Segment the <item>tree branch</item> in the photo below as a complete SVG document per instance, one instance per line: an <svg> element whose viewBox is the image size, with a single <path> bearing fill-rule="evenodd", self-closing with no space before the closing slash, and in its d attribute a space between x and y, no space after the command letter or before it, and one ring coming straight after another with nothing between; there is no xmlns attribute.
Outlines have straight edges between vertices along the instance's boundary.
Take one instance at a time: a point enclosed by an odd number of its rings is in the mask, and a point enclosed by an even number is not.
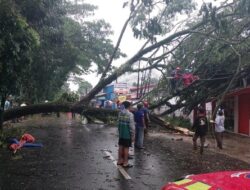
<svg viewBox="0 0 250 190"><path fill-rule="evenodd" d="M230 46L235 53L238 57L238 65L236 69L236 71L233 76L229 84L225 90L220 96L214 111L212 115L213 115L213 118L215 118L217 111L221 104L224 100L226 95L229 91L230 90L232 85L240 71L241 63L241 54L232 46L234 45L230 45Z"/></svg>
<svg viewBox="0 0 250 190"><path fill-rule="evenodd" d="M138 8L136 12L135 10L131 11L131 12L128 19L125 22L121 31L117 42L114 50L113 53L110 58L107 66L103 72L103 73L100 80L101 80L106 77L106 75L111 66L111 65L116 54L120 45L122 39L124 34L129 22L137 12L138 10Z"/></svg>

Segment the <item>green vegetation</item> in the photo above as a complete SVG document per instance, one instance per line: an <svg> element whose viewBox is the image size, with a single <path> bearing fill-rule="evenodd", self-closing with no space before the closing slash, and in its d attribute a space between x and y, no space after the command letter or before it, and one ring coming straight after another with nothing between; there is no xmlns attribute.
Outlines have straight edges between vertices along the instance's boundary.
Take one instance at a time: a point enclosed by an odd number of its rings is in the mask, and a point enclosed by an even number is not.
<svg viewBox="0 0 250 190"><path fill-rule="evenodd" d="M79 95L73 92L68 92L70 93L65 92L59 97L57 97L59 98L55 100L56 102L61 103L73 103L78 101L79 99Z"/></svg>
<svg viewBox="0 0 250 190"><path fill-rule="evenodd" d="M94 87L79 78L75 82L80 85L79 92L85 94L75 105L86 105L107 85L126 73L144 73L142 86L150 83L152 70L157 70L162 74L156 89L148 97L153 100L150 109L165 105L169 108L162 114L168 114L182 108L188 113L199 104L213 99L222 100L229 91L242 86L243 79L249 81L250 66L249 61L250 40L249 36L250 14L249 1L243 0L237 0L232 2L224 1L220 6L215 6L211 3L203 3L198 15L193 13L195 4L190 0L149 0L125 1L124 7L130 11L129 16L124 25L116 45L114 46L109 38L112 32L109 24L102 20L90 21L89 16L94 14L96 7L85 3L81 0L76 1L54 0L41 0L37 1L29 0L0 0L0 93L2 106L7 95L11 94L28 103L33 104L46 100L53 101L69 90L64 84L71 76L91 73L90 67L93 63L97 66L96 73L101 75L99 83ZM120 51L119 47L127 27L131 27L135 38L144 40L144 45L131 57L122 63L115 65L113 60L125 55ZM192 69L192 73L200 78L187 87L178 89L174 93L170 89L170 72L179 65L183 69ZM177 24L176 19L181 15L189 19ZM15 111L8 113L10 117L15 117ZM173 97L177 100L173 104L172 100ZM36 113L40 111L38 105Z"/></svg>
<svg viewBox="0 0 250 190"><path fill-rule="evenodd" d="M1 0L0 3L0 82L0 96L2 100L2 106L7 95L11 94L19 99L32 104L42 102L47 99L51 101L55 99L62 86L66 82L70 75L75 74L79 75L90 72L89 69L92 63L96 63L100 72L104 69L110 54L112 54L114 48L111 41L107 38L112 32L108 23L102 20L98 20L90 23L86 18L93 14L96 7L86 4L81 1L44 0L38 1L26 0L20 1L10 0ZM114 58L118 58L121 55L119 51Z"/></svg>
<svg viewBox="0 0 250 190"><path fill-rule="evenodd" d="M181 117L171 117L167 116L169 117L165 117L165 121L170 123L170 125L175 126L181 127L189 129L191 129L191 124L190 119Z"/></svg>
<svg viewBox="0 0 250 190"><path fill-rule="evenodd" d="M22 128L18 127L9 127L7 128L0 133L0 147L5 147L6 149L7 145L6 143L7 138L17 138L17 139L21 137L23 135L24 131Z"/></svg>

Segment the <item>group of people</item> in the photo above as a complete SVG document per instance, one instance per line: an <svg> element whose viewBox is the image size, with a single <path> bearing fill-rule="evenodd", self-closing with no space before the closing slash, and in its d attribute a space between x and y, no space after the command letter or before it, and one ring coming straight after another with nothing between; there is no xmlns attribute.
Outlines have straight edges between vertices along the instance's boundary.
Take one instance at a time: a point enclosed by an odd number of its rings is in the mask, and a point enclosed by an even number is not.
<svg viewBox="0 0 250 190"><path fill-rule="evenodd" d="M133 166L128 163L129 153L129 148L132 147L133 142L136 149L144 149L143 143L144 139L144 134L148 127L149 119L148 108L147 110L148 105L145 101L143 106L143 104L138 104L137 106L137 110L132 113L131 104L129 101L124 101L122 104L124 108L120 112L118 118L118 128L119 138L118 145L119 143L118 158L117 165L120 165L126 168L131 167Z"/></svg>
<svg viewBox="0 0 250 190"><path fill-rule="evenodd" d="M205 138L208 131L208 121L206 115L205 109L201 107L199 107L198 111L198 115L194 122L193 127L195 129L195 133L193 137L193 147L195 151L197 148L197 139L200 138L201 145L200 148L200 154L203 154L204 146L205 142ZM215 137L217 143L217 147L220 149L223 149L223 133L225 130L224 124L225 120L225 116L224 115L223 110L220 109L217 114L215 120L216 121L210 121L212 126L214 127Z"/></svg>
<svg viewBox="0 0 250 190"><path fill-rule="evenodd" d="M3 108L4 106L4 111L6 111L10 109L20 107L18 106L22 107L26 106L26 103L24 102L20 104L18 102L12 95L8 95L10 96L7 96L5 101L4 104ZM25 118L23 117L19 118L16 118L12 119L12 123L15 123L20 121Z"/></svg>
<svg viewBox="0 0 250 190"><path fill-rule="evenodd" d="M134 147L138 149L144 149L143 144L145 131L148 127L149 118L148 109L147 110L148 104L146 103L137 105L137 110L132 113L131 108L131 103L125 100L122 104L124 108L120 112L118 118L118 128L119 138L118 145L119 143L118 158L117 165L120 165L124 167L133 167L128 163L129 153L129 149L134 142ZM193 146L194 150L197 150L197 141L199 137L201 144L200 149L200 154L202 155L204 150L205 140L206 135L208 131L209 122L206 116L206 110L202 107L198 107L198 114L194 122L193 127L195 129L195 133L193 137ZM210 121L212 126L214 127L215 136L218 148L223 150L223 133L225 130L224 126L225 118L223 110L219 110L216 116L215 121Z"/></svg>

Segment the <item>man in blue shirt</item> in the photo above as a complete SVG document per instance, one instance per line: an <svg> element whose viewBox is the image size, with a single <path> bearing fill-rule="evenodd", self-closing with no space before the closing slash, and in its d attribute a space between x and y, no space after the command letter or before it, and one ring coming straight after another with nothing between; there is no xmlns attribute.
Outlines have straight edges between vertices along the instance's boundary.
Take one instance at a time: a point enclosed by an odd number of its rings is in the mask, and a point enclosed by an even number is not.
<svg viewBox="0 0 250 190"><path fill-rule="evenodd" d="M142 109L144 113L144 117L145 125L144 134L147 134L149 126L149 120L150 122L149 117L148 102L145 101L143 104L144 105Z"/></svg>
<svg viewBox="0 0 250 190"><path fill-rule="evenodd" d="M136 124L135 127L136 130L135 135L135 148L141 149L145 148L143 147L144 135L144 129L146 128L145 124L144 113L143 106L142 104L138 104L137 106L137 110L134 115Z"/></svg>

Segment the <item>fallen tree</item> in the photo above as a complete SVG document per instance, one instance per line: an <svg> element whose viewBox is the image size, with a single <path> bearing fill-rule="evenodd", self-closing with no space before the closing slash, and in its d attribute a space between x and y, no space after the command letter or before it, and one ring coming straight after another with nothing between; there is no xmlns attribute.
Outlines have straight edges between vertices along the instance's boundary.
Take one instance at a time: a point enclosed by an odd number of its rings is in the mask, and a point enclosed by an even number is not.
<svg viewBox="0 0 250 190"><path fill-rule="evenodd" d="M150 107L151 109L156 108L162 105L166 105L170 108L164 114L171 113L180 108L187 107L189 111L199 104L209 100L211 97L220 98L220 94L236 86L237 80L242 78L241 72L236 72L237 76L232 76L224 80L220 80L220 84L214 84L216 73L209 69L209 65L212 65L210 51L213 49L218 52L223 50L223 59L219 58L213 62L220 68L227 68L230 72L234 72L239 69L234 64L237 57L234 52L228 50L232 44L237 48L237 52L244 52L246 58L249 50L248 41L248 35L239 35L242 34L247 34L247 27L250 22L246 12L239 14L238 6L247 2L241 1L230 3L225 3L219 7L215 7L204 5L200 12L205 14L196 21L182 26L177 32L175 27L169 27L173 32L157 41L157 35L167 33L162 30L153 31L155 26L160 27L163 18L168 19L166 12L171 6L172 1L166 1L165 8L156 16L154 20L150 20L150 12L147 19L140 22L148 27L146 31L141 31L138 35L146 40L144 44L137 53L118 67L112 66L114 55L115 55L129 21L135 26L139 23L134 23L136 19L141 16L139 11L143 8L148 11L153 6L158 6L151 4L145 4L145 1L131 1L131 13L123 28L115 49L107 64L107 68L103 70L101 79L98 84L79 101L73 104L39 104L8 110L2 114L2 120L5 121L17 117L30 114L53 112L71 112L89 114L101 113L109 114L113 114L114 112L101 109L88 108L89 101L106 86L124 74L129 73L138 72L136 65L139 61L143 62L145 67L140 70L155 69L160 70L164 75L175 66L183 62L183 66L186 67L185 62L191 64L197 60L197 65L193 64L194 72L200 76L206 76L205 80L200 80L174 94L168 93L168 97L161 93L161 98ZM237 31L230 31L231 33L227 35L222 33L220 26L223 20L233 24L237 23ZM173 19L175 14L182 11L181 7L175 12L169 13L169 22ZM173 97L180 97L176 104L171 104L169 100ZM178 59L177 57L180 52L184 53ZM196 44L192 39L200 39ZM248 71L248 64L244 69ZM139 31L134 28L135 33ZM161 49L163 53L158 53ZM191 49L190 44L194 45ZM186 53L184 47L188 50Z"/></svg>
<svg viewBox="0 0 250 190"><path fill-rule="evenodd" d="M5 121L12 119L12 118L16 118L28 115L44 113L48 113L55 112L55 113L62 112L69 112L76 113L87 116L89 115L93 115L97 118L103 118L102 121L108 115L112 115L117 116L118 111L116 110L105 109L88 107L87 106L75 105L67 103L62 104L54 103L46 103L44 104L39 104L21 107L16 108L5 111L2 115L2 120Z"/></svg>

